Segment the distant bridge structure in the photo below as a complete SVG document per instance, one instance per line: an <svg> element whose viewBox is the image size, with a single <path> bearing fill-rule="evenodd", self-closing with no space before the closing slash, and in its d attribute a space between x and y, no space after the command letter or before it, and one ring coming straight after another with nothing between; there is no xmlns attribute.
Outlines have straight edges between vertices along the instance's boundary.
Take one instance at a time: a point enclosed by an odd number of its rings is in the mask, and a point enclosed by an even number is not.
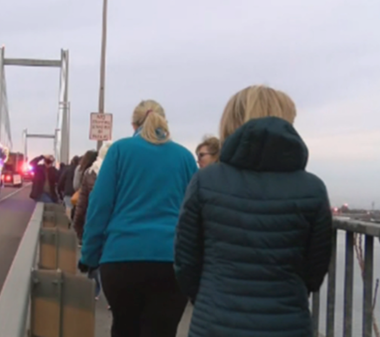
<svg viewBox="0 0 380 337"><path fill-rule="evenodd" d="M48 139L52 139L54 143L54 154L57 163L68 163L70 154L70 105L68 97L69 65L69 50L61 50L61 55L60 59L53 60L14 58L5 58L5 47L1 47L0 50L0 142L12 150L13 142L11 124L11 115L8 104L8 100L6 84L5 67L10 66L43 67L60 68L59 85L59 91L58 108L56 125L51 134L28 133L27 128L22 132L24 153L27 157L28 151L28 139L33 138Z"/></svg>

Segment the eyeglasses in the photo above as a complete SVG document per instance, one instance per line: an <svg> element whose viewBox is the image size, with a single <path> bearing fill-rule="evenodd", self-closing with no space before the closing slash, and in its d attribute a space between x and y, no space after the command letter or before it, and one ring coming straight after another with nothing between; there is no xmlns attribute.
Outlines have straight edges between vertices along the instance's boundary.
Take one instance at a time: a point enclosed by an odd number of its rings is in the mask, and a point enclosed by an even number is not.
<svg viewBox="0 0 380 337"><path fill-rule="evenodd" d="M198 153L197 155L198 159L202 159L204 156L209 155L213 155L210 153L205 152L203 153Z"/></svg>

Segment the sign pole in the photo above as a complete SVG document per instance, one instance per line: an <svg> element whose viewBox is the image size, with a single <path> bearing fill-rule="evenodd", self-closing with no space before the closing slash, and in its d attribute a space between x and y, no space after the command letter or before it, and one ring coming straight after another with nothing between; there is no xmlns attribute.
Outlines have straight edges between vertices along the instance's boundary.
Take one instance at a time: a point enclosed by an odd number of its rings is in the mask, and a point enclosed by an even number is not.
<svg viewBox="0 0 380 337"><path fill-rule="evenodd" d="M107 6L108 0L103 0L103 9L102 32L101 53L100 76L99 101L99 113L104 113L105 89L105 76L106 54L106 49L107 27ZM101 147L103 143L102 141L97 141L97 149L99 150Z"/></svg>

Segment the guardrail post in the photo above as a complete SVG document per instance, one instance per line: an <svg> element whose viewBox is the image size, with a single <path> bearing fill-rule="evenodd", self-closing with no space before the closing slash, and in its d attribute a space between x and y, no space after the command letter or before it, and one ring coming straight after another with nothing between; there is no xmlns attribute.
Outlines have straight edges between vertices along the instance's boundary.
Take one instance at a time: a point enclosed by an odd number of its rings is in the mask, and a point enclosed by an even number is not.
<svg viewBox="0 0 380 337"><path fill-rule="evenodd" d="M328 273L328 278L327 285L328 283L327 292L327 304L326 325L326 337L334 337L335 333L335 313L336 281L336 270L337 248L337 231L338 230L334 229L333 234L332 251L332 255Z"/></svg>
<svg viewBox="0 0 380 337"><path fill-rule="evenodd" d="M57 269L58 263L58 244L57 233L56 229L52 228L43 228L40 232L39 256L39 260L38 267L41 269L48 269L53 270Z"/></svg>
<svg viewBox="0 0 380 337"><path fill-rule="evenodd" d="M75 274L77 273L77 251L78 243L76 233L70 230L64 230L57 228L58 238L58 259L57 268L62 270L68 273Z"/></svg>
<svg viewBox="0 0 380 337"><path fill-rule="evenodd" d="M40 233L40 245L39 268L53 270L58 269L73 274L77 273L77 238L75 233L70 230L64 230L57 228L43 228Z"/></svg>
<svg viewBox="0 0 380 337"><path fill-rule="evenodd" d="M372 337L373 313L373 302L372 304L373 296L373 275L374 243L374 237L367 235L365 237L365 253L364 264L363 287L363 337Z"/></svg>
<svg viewBox="0 0 380 337"><path fill-rule="evenodd" d="M65 229L69 228L70 224L70 221L65 213L62 213L60 209L58 209L55 211L50 208L46 208L44 212L43 219L43 223L42 227L45 228L53 228L57 227Z"/></svg>
<svg viewBox="0 0 380 337"><path fill-rule="evenodd" d="M344 310L343 335L346 337L352 337L352 329L353 307L353 292L354 270L354 234L351 232L346 232L345 263L345 271L344 294Z"/></svg>
<svg viewBox="0 0 380 337"><path fill-rule="evenodd" d="M65 207L62 205L61 204L47 203L48 204L44 204L44 211L48 211L52 212L65 214Z"/></svg>
<svg viewBox="0 0 380 337"><path fill-rule="evenodd" d="M65 209L57 205L45 205L43 219L43 227L40 233L40 245L39 268L44 269L59 269L65 272L75 274L77 270L77 238L75 233L69 229L69 221L65 213Z"/></svg>
<svg viewBox="0 0 380 337"><path fill-rule="evenodd" d="M95 285L94 281L84 277L80 277L68 274L65 274L64 280L63 295L62 329L62 337L95 337L95 307L96 303L95 298Z"/></svg>
<svg viewBox="0 0 380 337"><path fill-rule="evenodd" d="M33 271L32 304L31 329L32 337L93 337L95 332L95 301L94 297L95 287L94 283L89 279L64 273L60 271L40 270Z"/></svg>
<svg viewBox="0 0 380 337"><path fill-rule="evenodd" d="M61 297L62 277L62 273L57 271L35 270L33 273L33 283L31 301L31 329L32 337L62 337L60 332L61 312Z"/></svg>

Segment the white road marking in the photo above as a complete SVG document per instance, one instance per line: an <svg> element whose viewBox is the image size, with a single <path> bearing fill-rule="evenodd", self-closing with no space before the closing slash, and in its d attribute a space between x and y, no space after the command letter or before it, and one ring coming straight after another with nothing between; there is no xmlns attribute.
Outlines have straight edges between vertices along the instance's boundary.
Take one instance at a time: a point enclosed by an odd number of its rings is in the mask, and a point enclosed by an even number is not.
<svg viewBox="0 0 380 337"><path fill-rule="evenodd" d="M24 184L23 187L19 188L13 192L7 195L2 198L0 198L0 203L10 198L23 190L27 187L31 185L31 183L26 183L28 184Z"/></svg>

